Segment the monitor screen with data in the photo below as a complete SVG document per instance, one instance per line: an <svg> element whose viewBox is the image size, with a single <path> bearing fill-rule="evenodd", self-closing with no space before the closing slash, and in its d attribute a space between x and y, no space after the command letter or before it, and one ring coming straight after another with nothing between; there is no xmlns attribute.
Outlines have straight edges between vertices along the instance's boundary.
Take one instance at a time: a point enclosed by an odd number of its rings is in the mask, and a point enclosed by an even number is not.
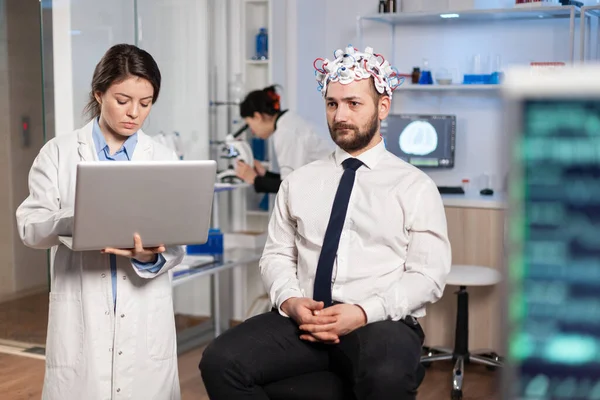
<svg viewBox="0 0 600 400"><path fill-rule="evenodd" d="M600 98L538 96L521 99L518 103L517 123L512 162L517 166L511 180L510 238L512 243L508 266L510 291L507 300L508 319L512 328L507 337L508 352L512 370L508 384L512 386L505 399L600 399Z"/></svg>
<svg viewBox="0 0 600 400"><path fill-rule="evenodd" d="M382 122L381 131L384 138L387 150L407 162L419 168L452 168L454 164L456 125L456 117L452 115L440 115L390 114L386 120Z"/></svg>

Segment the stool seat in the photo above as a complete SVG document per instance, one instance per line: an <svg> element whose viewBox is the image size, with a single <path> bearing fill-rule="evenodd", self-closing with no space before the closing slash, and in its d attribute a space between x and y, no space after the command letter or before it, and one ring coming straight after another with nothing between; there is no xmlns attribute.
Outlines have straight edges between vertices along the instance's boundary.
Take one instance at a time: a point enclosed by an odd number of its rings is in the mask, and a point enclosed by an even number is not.
<svg viewBox="0 0 600 400"><path fill-rule="evenodd" d="M489 267L470 265L452 265L451 270L447 277L446 284L448 285L463 286L485 286L494 285L500 282L502 279L500 272Z"/></svg>

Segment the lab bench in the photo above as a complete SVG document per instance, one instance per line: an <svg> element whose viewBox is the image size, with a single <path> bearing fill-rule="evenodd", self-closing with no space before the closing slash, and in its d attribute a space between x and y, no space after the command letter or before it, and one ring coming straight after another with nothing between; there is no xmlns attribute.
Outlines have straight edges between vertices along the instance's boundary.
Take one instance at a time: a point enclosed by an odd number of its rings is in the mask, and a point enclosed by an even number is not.
<svg viewBox="0 0 600 400"><path fill-rule="evenodd" d="M211 305L212 309L211 319L189 328L177 332L177 345L179 354L206 344L219 335L228 326L231 313L230 307L224 307L221 302L223 289L228 287L227 282L221 282L222 273L237 267L245 267L249 264L257 264L263 249L251 249L237 248L224 251L222 258L212 261L207 260L206 256L186 255L181 264L172 274L172 284L173 288L207 276L211 279L210 285Z"/></svg>
<svg viewBox="0 0 600 400"><path fill-rule="evenodd" d="M500 192L489 196L478 194L480 193L452 194L443 194L441 195L443 203L445 207L473 208L486 209L505 209L507 206L507 194Z"/></svg>

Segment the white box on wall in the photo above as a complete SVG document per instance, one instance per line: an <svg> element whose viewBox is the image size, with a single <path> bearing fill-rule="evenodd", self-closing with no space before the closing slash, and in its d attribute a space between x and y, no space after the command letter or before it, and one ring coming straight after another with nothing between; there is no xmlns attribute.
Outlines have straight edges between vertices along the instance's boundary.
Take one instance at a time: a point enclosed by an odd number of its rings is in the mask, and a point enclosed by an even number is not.
<svg viewBox="0 0 600 400"><path fill-rule="evenodd" d="M401 12L442 12L448 10L448 6L449 0L401 0Z"/></svg>

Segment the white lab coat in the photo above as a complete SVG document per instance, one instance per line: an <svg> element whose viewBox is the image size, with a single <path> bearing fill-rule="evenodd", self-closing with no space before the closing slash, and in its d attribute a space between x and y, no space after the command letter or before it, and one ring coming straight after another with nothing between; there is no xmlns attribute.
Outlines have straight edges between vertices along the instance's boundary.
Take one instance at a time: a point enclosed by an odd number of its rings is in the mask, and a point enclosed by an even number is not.
<svg viewBox="0 0 600 400"><path fill-rule="evenodd" d="M335 148L334 142L330 139L319 135L309 123L291 111L287 111L277 120L276 129L272 137L273 147L279 172L283 181L291 172L305 165L317 160L323 159L333 152Z"/></svg>
<svg viewBox="0 0 600 400"><path fill-rule="evenodd" d="M41 249L52 248L53 259L46 354L46 368L42 400L100 400L121 399L144 400L179 400L180 396L171 280L167 272L181 262L184 252L183 247L171 247L163 254L167 264L156 274L138 270L128 258L117 257L117 293L116 312L113 303L109 256L96 251L74 252L58 242L58 236L71 233L75 190L76 164L80 161L98 160L92 137L93 122L70 134L54 138L46 143L35 160L29 175L30 196L20 205L16 213L19 233L26 246ZM140 131L132 161L177 159L175 154Z"/></svg>

